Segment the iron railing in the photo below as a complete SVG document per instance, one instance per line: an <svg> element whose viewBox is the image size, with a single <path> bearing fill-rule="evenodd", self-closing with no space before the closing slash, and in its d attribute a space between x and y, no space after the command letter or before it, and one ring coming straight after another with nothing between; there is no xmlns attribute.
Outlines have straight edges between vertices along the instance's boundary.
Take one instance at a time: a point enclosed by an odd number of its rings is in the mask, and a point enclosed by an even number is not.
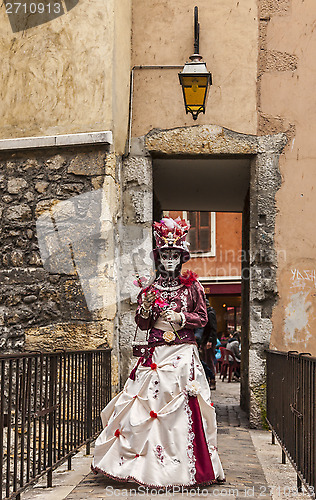
<svg viewBox="0 0 316 500"><path fill-rule="evenodd" d="M315 429L316 415L316 400L315 396L316 378L316 358L307 353L298 354L297 351L282 352L267 350L267 420L273 434L278 440L282 448L282 460L285 464L285 453L288 457L297 472L297 485L300 492L303 483L311 497L315 499L316 443Z"/></svg>
<svg viewBox="0 0 316 500"><path fill-rule="evenodd" d="M90 454L90 444L101 430L100 412L111 397L111 351L103 350L71 351L44 353L25 353L0 356L0 385L1 389L0 402L0 498L20 500L20 494L26 487L35 482L43 475L47 473L47 486L52 486L52 472L59 465L68 459L68 469L71 469L71 457L85 444L87 448L87 454Z"/></svg>

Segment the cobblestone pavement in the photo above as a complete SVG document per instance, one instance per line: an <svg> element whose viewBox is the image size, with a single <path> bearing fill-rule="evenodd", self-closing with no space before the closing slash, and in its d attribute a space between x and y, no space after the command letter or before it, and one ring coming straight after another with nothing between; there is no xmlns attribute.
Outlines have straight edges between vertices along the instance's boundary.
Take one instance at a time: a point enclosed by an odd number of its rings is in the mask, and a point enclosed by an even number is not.
<svg viewBox="0 0 316 500"><path fill-rule="evenodd" d="M222 485L170 491L149 490L134 483L123 483L113 481L101 475L95 475L89 471L91 458L83 455L73 459L73 471L70 481L65 479L68 473L65 466L54 477L54 488L46 489L40 484L30 490L22 496L22 500L36 499L43 500L87 500L113 498L132 498L137 497L147 499L181 497L189 498L194 497L200 498L237 499L254 498L279 500L284 498L308 498L306 494L298 494L294 490L296 486L296 479L295 472L289 464L285 465L281 464L281 452L278 445L271 445L271 433L265 431L251 430L245 414L239 407L239 383L218 382L216 391L212 391L212 399L216 408L218 427L218 446L220 456L226 476L226 482ZM293 495L284 490L285 486L293 488Z"/></svg>

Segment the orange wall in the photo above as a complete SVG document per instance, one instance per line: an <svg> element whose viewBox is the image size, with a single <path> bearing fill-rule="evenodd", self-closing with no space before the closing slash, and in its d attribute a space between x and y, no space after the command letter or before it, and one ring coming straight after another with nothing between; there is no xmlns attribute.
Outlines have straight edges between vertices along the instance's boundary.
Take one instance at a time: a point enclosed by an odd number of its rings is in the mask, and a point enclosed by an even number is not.
<svg viewBox="0 0 316 500"><path fill-rule="evenodd" d="M188 268L195 272L201 277L214 276L241 276L241 260L243 256L242 251L242 214L238 213L216 212L216 257L193 257L188 263L184 265L184 269ZM169 215L174 218L179 216L182 217L182 212L173 211L169 211Z"/></svg>

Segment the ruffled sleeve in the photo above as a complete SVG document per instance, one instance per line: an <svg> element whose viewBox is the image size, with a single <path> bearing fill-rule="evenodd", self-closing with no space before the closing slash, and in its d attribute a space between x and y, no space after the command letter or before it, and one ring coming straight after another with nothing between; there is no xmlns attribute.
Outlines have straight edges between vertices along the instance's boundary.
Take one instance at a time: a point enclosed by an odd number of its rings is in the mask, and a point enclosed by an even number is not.
<svg viewBox="0 0 316 500"><path fill-rule="evenodd" d="M198 328L203 327L207 324L208 319L207 314L207 310L205 300L205 293L203 288L201 284L197 281L195 281L190 288L191 293L192 303L191 312L182 311L185 318L185 328L190 328L194 329Z"/></svg>

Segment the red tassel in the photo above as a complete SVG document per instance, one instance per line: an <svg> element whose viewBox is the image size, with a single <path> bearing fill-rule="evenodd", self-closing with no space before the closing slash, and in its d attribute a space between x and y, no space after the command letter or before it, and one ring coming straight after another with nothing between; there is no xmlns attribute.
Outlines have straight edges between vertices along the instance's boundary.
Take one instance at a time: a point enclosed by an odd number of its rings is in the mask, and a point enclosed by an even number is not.
<svg viewBox="0 0 316 500"><path fill-rule="evenodd" d="M141 356L138 360L138 361L136 365L131 372L129 378L134 381L135 381L136 376L136 372L137 368L141 362L142 358L143 359Z"/></svg>

